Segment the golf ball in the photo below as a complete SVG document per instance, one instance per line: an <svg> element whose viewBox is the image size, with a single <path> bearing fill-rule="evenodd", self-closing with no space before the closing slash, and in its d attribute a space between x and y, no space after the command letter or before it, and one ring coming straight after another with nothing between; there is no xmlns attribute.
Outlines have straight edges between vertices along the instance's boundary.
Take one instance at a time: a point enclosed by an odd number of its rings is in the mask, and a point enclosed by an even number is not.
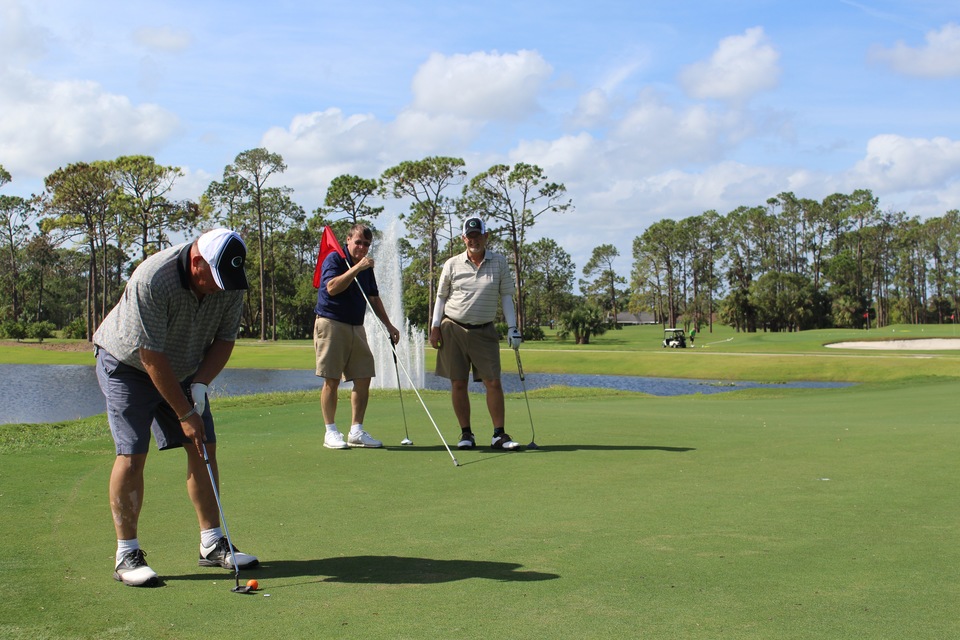
<svg viewBox="0 0 960 640"><path fill-rule="evenodd" d="M246 586L252 589L252 590L256 590L259 588L259 584L257 580L255 579L251 579L247 581Z"/></svg>

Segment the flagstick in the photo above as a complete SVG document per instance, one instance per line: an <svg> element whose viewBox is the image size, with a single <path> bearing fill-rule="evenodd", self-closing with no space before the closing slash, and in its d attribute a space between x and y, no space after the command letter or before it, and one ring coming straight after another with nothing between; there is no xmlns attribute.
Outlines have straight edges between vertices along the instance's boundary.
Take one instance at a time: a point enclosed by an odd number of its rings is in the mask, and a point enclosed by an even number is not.
<svg viewBox="0 0 960 640"><path fill-rule="evenodd" d="M425 404L404 364L403 364L398 357L397 362L409 381L413 390L416 394L448 453L452 459L455 466L459 466L458 462L445 440L437 424ZM391 345L395 358L397 354L391 337L387 332L386 328L381 323L377 325L386 336ZM368 306L373 309L368 297L359 282L355 278L354 282L356 283Z"/></svg>

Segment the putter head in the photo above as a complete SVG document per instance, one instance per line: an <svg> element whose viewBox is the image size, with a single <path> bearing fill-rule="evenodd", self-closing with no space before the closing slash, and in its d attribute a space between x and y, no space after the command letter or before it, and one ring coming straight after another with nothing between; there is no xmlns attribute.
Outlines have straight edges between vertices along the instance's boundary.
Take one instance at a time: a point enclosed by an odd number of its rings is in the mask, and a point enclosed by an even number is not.
<svg viewBox="0 0 960 640"><path fill-rule="evenodd" d="M528 444L526 448L529 450L534 450L539 449L539 447L535 442L531 441L532 442Z"/></svg>
<svg viewBox="0 0 960 640"><path fill-rule="evenodd" d="M413 441L408 438L404 438L401 442L400 444L405 446L409 445L413 445Z"/></svg>
<svg viewBox="0 0 960 640"><path fill-rule="evenodd" d="M253 590L251 587L244 585L236 585L231 591L235 593L245 594L249 594L253 592Z"/></svg>

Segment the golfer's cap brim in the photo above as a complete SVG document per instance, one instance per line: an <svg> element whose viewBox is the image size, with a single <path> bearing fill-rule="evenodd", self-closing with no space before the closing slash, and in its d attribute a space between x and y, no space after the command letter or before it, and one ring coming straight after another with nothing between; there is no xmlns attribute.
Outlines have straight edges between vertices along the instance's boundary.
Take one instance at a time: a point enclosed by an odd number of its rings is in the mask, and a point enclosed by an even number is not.
<svg viewBox="0 0 960 640"><path fill-rule="evenodd" d="M248 288L248 283L244 269L246 254L246 247L241 237L236 232L226 229L215 229L202 235L198 241L198 248L202 256L210 266L216 284L223 290L243 290Z"/></svg>

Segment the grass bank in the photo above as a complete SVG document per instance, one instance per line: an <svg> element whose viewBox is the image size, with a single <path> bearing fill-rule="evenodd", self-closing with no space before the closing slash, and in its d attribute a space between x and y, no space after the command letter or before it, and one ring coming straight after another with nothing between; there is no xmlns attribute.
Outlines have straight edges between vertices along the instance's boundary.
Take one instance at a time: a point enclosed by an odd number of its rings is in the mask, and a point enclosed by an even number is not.
<svg viewBox="0 0 960 640"><path fill-rule="evenodd" d="M521 351L525 372L599 374L759 381L764 382L807 380L856 382L889 381L914 377L957 377L960 373L960 351L872 351L826 348L827 344L849 341L959 337L954 326L893 326L877 330L824 330L793 333L737 333L726 327L718 326L699 335L693 348L676 350L661 348L662 331L659 326L630 327L595 337L590 345L577 345L558 339L549 332L546 341L524 343ZM288 369L313 369L313 347L310 341L259 342L254 340L239 340L228 367L237 368ZM46 341L43 345L0 342L0 363L75 364L92 365L92 351L86 343L74 341ZM432 371L436 353L428 347L425 352L426 368ZM511 357L504 359L504 371L515 373Z"/></svg>

